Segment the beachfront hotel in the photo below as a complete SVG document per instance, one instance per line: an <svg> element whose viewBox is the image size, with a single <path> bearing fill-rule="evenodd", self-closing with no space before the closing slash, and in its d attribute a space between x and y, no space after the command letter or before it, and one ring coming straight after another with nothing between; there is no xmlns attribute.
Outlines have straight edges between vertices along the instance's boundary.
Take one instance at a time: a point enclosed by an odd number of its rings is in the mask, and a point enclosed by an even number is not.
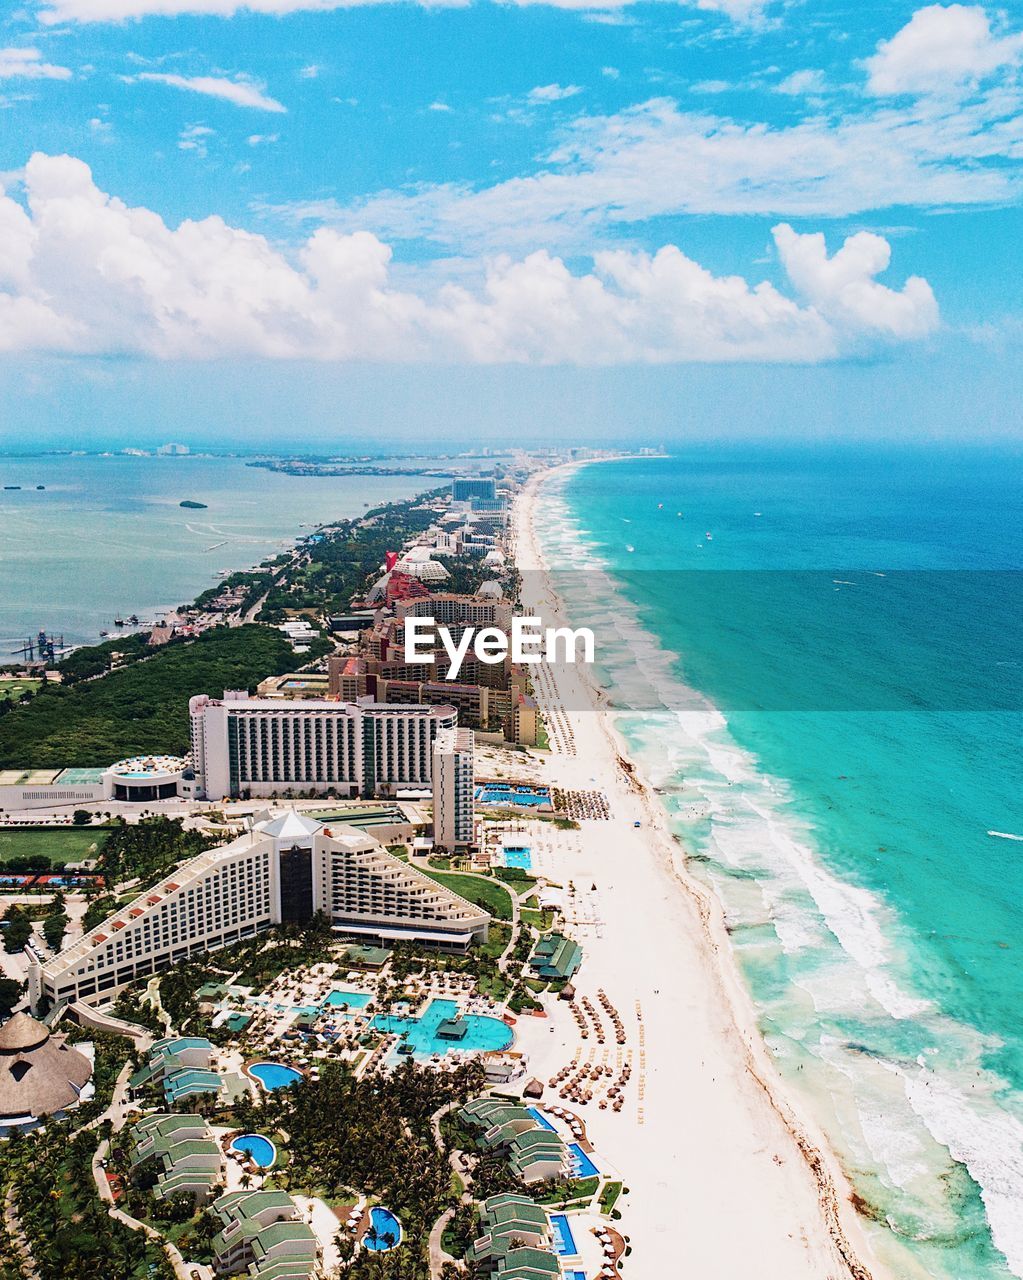
<svg viewBox="0 0 1023 1280"><path fill-rule="evenodd" d="M327 827L294 809L268 814L249 831L229 843L196 856L45 964L33 955L28 969L31 1005L110 1001L124 985L183 961L251 937L275 924L307 924L318 912L326 915L339 936L378 943L416 942L447 951L464 952L473 940L486 940L490 915L390 854L375 838L348 826Z"/></svg>
<svg viewBox="0 0 1023 1280"><path fill-rule="evenodd" d="M457 710L445 705L391 705L364 698L352 703L312 699L295 702L250 697L245 691L227 691L221 700L199 695L189 700L195 795L212 801L236 796L269 797L286 791L336 794L344 798L393 795L399 790L430 787L433 743L439 731L457 726Z"/></svg>
<svg viewBox="0 0 1023 1280"><path fill-rule="evenodd" d="M474 766L473 755L474 737L470 728L443 729L437 736L433 750L433 821L435 846L449 850L470 845L474 838Z"/></svg>

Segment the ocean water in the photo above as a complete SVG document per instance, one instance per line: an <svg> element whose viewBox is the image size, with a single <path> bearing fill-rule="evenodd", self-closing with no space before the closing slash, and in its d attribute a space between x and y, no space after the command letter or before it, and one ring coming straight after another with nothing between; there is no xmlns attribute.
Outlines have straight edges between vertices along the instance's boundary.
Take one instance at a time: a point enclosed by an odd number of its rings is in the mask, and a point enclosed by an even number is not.
<svg viewBox="0 0 1023 1280"><path fill-rule="evenodd" d="M235 458L170 458L41 456L0 458L0 485L22 485L21 490L0 489L0 662L10 661L9 653L41 629L64 636L66 644L97 641L101 630L113 630L113 617L136 613L144 620L189 600L217 581L217 573L247 568L291 545L294 538L318 523L357 515L381 502L409 497L440 482L416 477L296 477L252 467ZM205 511L180 508L182 499L207 503Z"/></svg>
<svg viewBox="0 0 1023 1280"><path fill-rule="evenodd" d="M826 1131L850 1176L878 1251L899 1275L955 1280L1002 1280L1023 1274L1023 800L1020 760L1023 696L1023 465L1011 453L752 449L748 447L588 466L549 483L539 530L572 622L595 626L599 678L610 696L619 732L656 787L694 870L722 899L739 966L755 1001L766 1042L797 1097Z"/></svg>

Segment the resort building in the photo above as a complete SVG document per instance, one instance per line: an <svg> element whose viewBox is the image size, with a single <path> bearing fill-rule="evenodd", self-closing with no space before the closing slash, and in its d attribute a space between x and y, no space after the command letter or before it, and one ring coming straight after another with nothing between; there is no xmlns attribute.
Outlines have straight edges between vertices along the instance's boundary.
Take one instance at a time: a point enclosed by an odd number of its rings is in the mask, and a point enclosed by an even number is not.
<svg viewBox="0 0 1023 1280"><path fill-rule="evenodd" d="M243 691L227 691L221 700L199 695L190 699L191 738L196 797L213 800L241 796L276 796L283 791L338 794L342 797L392 795L399 789L430 787L433 742L439 730L457 725L457 714L452 706L394 706L364 698L352 704L313 699L298 702L253 698Z"/></svg>
<svg viewBox="0 0 1023 1280"><path fill-rule="evenodd" d="M91 1081L94 1066L86 1054L66 1043L63 1037L51 1033L44 1025L25 1013L19 1011L0 1028L0 1137L6 1137L15 1131L25 1131L36 1127L43 1117L61 1117L94 1091Z"/></svg>
<svg viewBox="0 0 1023 1280"><path fill-rule="evenodd" d="M462 728L442 730L435 739L433 751L433 810L435 846L448 850L471 845L474 839L474 768L473 757L474 739L472 729Z"/></svg>
<svg viewBox="0 0 1023 1280"><path fill-rule="evenodd" d="M251 830L227 844L199 854L46 963L30 956L29 991L32 1005L109 1001L126 984L185 960L249 938L276 924L306 924L322 912L341 936L378 945L410 940L446 951L464 952L473 940L486 940L490 915L389 853L371 834L344 826L330 828L291 809L265 815ZM172 1058L181 1054L159 1041L160 1053ZM208 1069L208 1065L185 1062L190 1071Z"/></svg>
<svg viewBox="0 0 1023 1280"><path fill-rule="evenodd" d="M505 1156L513 1173L527 1185L543 1181L570 1177L571 1165L568 1150L558 1134L540 1125L528 1109L493 1098L483 1097L467 1104L458 1113L459 1120L468 1127L478 1131L478 1144L482 1149L497 1151Z"/></svg>
<svg viewBox="0 0 1023 1280"><path fill-rule="evenodd" d="M108 801L147 802L178 797L189 799L193 794L192 773L184 759L171 756L140 756L120 761L107 768L73 768L61 770L0 770L0 809L27 810L38 808L53 809L68 806L88 804L96 805Z"/></svg>
<svg viewBox="0 0 1023 1280"><path fill-rule="evenodd" d="M471 1260L489 1269L494 1269L498 1260L505 1257L514 1249L525 1246L550 1251L552 1243L551 1228L546 1211L528 1197L508 1193L489 1197L480 1205L480 1226L482 1234L473 1244L469 1255Z"/></svg>
<svg viewBox="0 0 1023 1280"><path fill-rule="evenodd" d="M529 959L529 966L537 977L551 981L566 981L575 975L581 965L583 956L582 950L578 943L557 932L552 932L541 938L536 945Z"/></svg>
<svg viewBox="0 0 1023 1280"><path fill-rule="evenodd" d="M134 1146L131 1157L131 1165L135 1181L144 1189L151 1188L155 1198L164 1199L183 1192L199 1199L208 1197L219 1183L223 1167L222 1153L206 1121L198 1116L186 1114L155 1114L138 1121L130 1130Z"/></svg>
<svg viewBox="0 0 1023 1280"><path fill-rule="evenodd" d="M255 1280L270 1280L279 1276L283 1280L304 1280L313 1274L319 1259L319 1246L313 1230L302 1218L298 1207L287 1193L276 1191L241 1191L220 1197L208 1210L221 1221L222 1228L212 1241L215 1274L219 1277L246 1273Z"/></svg>
<svg viewBox="0 0 1023 1280"><path fill-rule="evenodd" d="M474 499L495 500L497 496L496 487L496 480L492 477L463 477L454 479L451 486L452 500L458 502L467 502Z"/></svg>
<svg viewBox="0 0 1023 1280"><path fill-rule="evenodd" d="M130 1078L129 1085L134 1092L151 1085L162 1088L167 1105L177 1105L202 1095L222 1096L226 1102L244 1094L247 1090L240 1076L224 1077L211 1068L213 1047L209 1040L201 1037L173 1037L157 1041L151 1048L147 1062Z"/></svg>

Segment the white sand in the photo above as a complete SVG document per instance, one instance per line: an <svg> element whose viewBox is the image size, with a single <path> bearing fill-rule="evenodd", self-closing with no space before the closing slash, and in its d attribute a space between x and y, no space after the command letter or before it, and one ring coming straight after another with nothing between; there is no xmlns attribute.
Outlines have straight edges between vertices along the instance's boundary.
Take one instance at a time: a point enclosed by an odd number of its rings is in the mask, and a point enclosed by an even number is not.
<svg viewBox="0 0 1023 1280"><path fill-rule="evenodd" d="M531 1057L530 1072L546 1080L580 1048L615 1065L621 1053L632 1058L633 1074L621 1114L572 1106L584 1118L600 1164L614 1167L630 1189L619 1225L633 1240L626 1271L638 1277L691 1277L695 1280L863 1280L884 1275L849 1199L850 1188L821 1134L795 1115L757 1029L754 1010L737 974L718 903L686 873L655 796L618 764L619 748L606 713L599 709L585 667L535 668L540 706L560 703L578 754L551 753L545 780L571 788L603 787L611 801L611 821L584 821L581 830L545 839L543 872L580 890L568 907L586 954L577 989L595 1002L601 986L626 1020L626 1048L580 1041L567 1006L559 1004L551 1021L523 1018L516 1029ZM557 621L547 575L527 572L545 568L532 524L533 508L543 476L532 478L516 503L516 557L524 576L523 611ZM544 1102L559 1103L549 1087ZM637 1009L642 1011L642 1045Z"/></svg>

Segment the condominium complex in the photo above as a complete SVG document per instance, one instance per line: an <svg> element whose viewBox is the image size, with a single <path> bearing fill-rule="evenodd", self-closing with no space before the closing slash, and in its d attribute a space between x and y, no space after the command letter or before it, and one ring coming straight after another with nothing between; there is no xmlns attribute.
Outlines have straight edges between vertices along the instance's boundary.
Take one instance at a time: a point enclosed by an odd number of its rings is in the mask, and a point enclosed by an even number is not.
<svg viewBox="0 0 1023 1280"><path fill-rule="evenodd" d="M182 961L234 943L279 923L305 924L322 912L341 936L377 942L415 941L445 950L463 952L474 939L486 940L490 915L390 854L374 837L344 825L331 828L289 809L256 822L254 828L226 845L201 853L48 962L30 959L29 992L33 1007L81 1000L91 1004L113 999L124 985Z"/></svg>
<svg viewBox="0 0 1023 1280"><path fill-rule="evenodd" d="M226 691L222 700L200 695L189 700L195 795L212 800L238 796L267 797L289 790L297 792L334 793L342 797L392 795L401 788L422 788L430 786L433 742L439 730L457 725L457 714L453 706L387 705L366 698L352 704L315 699L293 702L249 697L245 691Z"/></svg>
<svg viewBox="0 0 1023 1280"><path fill-rule="evenodd" d="M434 842L439 847L450 849L471 844L474 838L474 790L473 735L471 729L464 728L446 729L438 734L433 747L433 796Z"/></svg>

